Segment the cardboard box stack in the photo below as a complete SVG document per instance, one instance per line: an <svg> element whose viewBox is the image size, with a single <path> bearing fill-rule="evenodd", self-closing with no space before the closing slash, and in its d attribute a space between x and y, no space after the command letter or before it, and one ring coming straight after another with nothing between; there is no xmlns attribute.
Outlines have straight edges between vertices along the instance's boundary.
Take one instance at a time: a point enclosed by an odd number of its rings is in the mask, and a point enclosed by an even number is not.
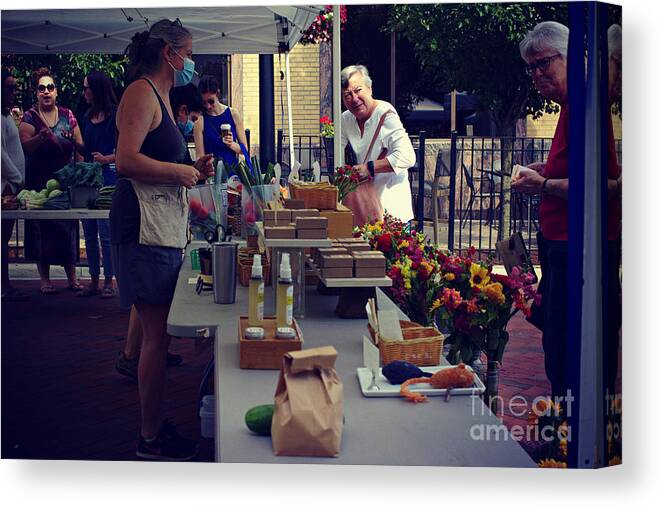
<svg viewBox="0 0 661 508"><path fill-rule="evenodd" d="M297 239L324 239L328 238L328 219L319 215L319 211L315 209L296 209L292 211L292 220L295 225Z"/></svg>

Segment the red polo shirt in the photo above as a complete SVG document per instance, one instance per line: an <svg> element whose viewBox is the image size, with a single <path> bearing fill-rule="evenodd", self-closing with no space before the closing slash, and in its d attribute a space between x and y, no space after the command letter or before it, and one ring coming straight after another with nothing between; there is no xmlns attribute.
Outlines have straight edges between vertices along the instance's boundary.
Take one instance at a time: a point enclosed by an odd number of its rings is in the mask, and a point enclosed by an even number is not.
<svg viewBox="0 0 661 508"><path fill-rule="evenodd" d="M551 179L568 179L569 157L568 139L569 133L569 115L568 106L563 106L561 110L544 171L544 176ZM545 239L554 240L568 240L568 200L543 193L539 210L541 231ZM608 207L608 240L616 240L621 234L621 203L619 197L609 200ZM608 179L615 179L619 177L621 169L617 161L612 122L609 114L608 121Z"/></svg>

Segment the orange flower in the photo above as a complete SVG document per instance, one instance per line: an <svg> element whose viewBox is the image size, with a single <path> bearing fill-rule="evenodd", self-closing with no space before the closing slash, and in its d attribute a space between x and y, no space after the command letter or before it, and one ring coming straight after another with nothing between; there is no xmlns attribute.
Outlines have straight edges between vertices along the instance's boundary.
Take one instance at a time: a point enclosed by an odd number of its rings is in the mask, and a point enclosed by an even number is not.
<svg viewBox="0 0 661 508"><path fill-rule="evenodd" d="M554 459L545 459L538 462L538 467L543 468L559 468L566 469L567 467L567 463L562 461L557 461Z"/></svg>
<svg viewBox="0 0 661 508"><path fill-rule="evenodd" d="M501 305L505 303L505 296L503 293L503 287L501 283L495 282L497 283L491 283L485 286L483 290L488 299L497 303Z"/></svg>

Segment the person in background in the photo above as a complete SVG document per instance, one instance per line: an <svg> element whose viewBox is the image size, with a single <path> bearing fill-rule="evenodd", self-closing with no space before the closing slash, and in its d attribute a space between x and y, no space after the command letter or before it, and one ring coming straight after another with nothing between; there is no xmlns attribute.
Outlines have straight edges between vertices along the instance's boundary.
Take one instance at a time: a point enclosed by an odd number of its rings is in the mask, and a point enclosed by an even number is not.
<svg viewBox="0 0 661 508"><path fill-rule="evenodd" d="M387 102L374 99L372 95L372 82L367 68L361 65L353 65L342 69L341 74L342 100L347 110L342 113L342 150L350 143L359 163L353 167L364 181L355 191L348 196L344 203L354 212L354 226L362 226L370 219L381 219L384 211L406 223L414 218L408 171L415 163L415 153L409 137L392 105Z"/></svg>
<svg viewBox="0 0 661 508"><path fill-rule="evenodd" d="M1 159L2 163L1 170L2 196L15 196L23 188L25 179L25 160L19 137L18 129L11 114L15 101L16 81L7 68L2 67L1 124ZM23 301L27 299L27 295L11 286L9 278L9 268L8 264L9 244L16 220L2 218L2 301Z"/></svg>
<svg viewBox="0 0 661 508"><path fill-rule="evenodd" d="M110 78L100 71L92 71L84 78L83 87L84 98L89 107L82 120L81 130L85 146L85 162L99 162L102 166L104 186L115 185L117 177L114 166L116 138L115 119L117 101ZM115 294L113 280L114 274L112 260L110 234L110 223L108 219L82 219L87 257L91 282L78 296L92 296L100 294L102 298L112 298ZM103 288L99 290L100 264L99 239L100 241L103 261L104 283Z"/></svg>
<svg viewBox="0 0 661 508"><path fill-rule="evenodd" d="M84 150L81 132L74 114L68 109L57 105L57 89L52 73L46 68L40 68L35 73L37 96L37 105L25 112L19 127L19 135L26 158L26 188L33 190L45 189L47 180L55 178L55 172L75 160L82 160L81 154ZM78 283L75 270L75 264L78 257L78 220L27 220L25 224L25 259L36 261L41 281L40 290L43 295L50 295L57 292L50 280L50 264L58 264L63 266L67 276L69 289L76 292L82 290L82 286Z"/></svg>
<svg viewBox="0 0 661 508"><path fill-rule="evenodd" d="M194 125L194 135L196 154L212 153L217 159L222 159L226 168L237 164L239 160L244 160L250 168L250 156L247 150L247 142L242 117L239 111L221 103L219 99L220 93L218 81L212 76L202 76L198 88L204 109L204 113ZM221 133L222 124L229 124L231 133L223 137Z"/></svg>
<svg viewBox="0 0 661 508"><path fill-rule="evenodd" d="M194 123L190 116L187 104L179 104L176 108L177 124L183 136L187 139L192 137L193 131L193 127Z"/></svg>
<svg viewBox="0 0 661 508"><path fill-rule="evenodd" d="M513 189L530 195L541 194L541 201L539 209L540 229L538 236L539 255L542 275L537 291L542 295L541 324L546 373L551 385L552 397L567 397L567 354L566 350L568 319L567 297L569 289L568 280L568 266L569 244L568 238L569 138L570 114L568 96L567 57L569 30L566 26L551 20L537 24L525 37L520 44L520 53L526 64L526 71L542 96L559 104L561 109L549 154L545 163L534 163L521 170L512 184ZM608 217L604 218L608 223L609 264L616 259L621 231L621 212L616 198L621 192L620 168L617 162L610 114L607 119L609 124L608 187ZM609 386L614 386L617 364L619 333L609 333L604 350L612 364L608 368ZM609 268L611 283L609 307L609 319L621 315L614 302L620 300L620 290L615 269ZM619 329L619 324L611 319L609 329ZM578 112L576 121L583 119L583 112Z"/></svg>
<svg viewBox="0 0 661 508"><path fill-rule="evenodd" d="M170 341L166 324L187 239L187 189L195 185L201 175L208 176L213 174L210 155L200 155L195 165L184 164L187 148L172 111L169 95L172 88L189 84L195 73L192 57L192 36L179 20L172 21L165 19L154 23L148 31L136 33L127 49L131 76L137 78L126 88L117 112L116 123L119 134L116 155L116 163L119 176L110 214L113 251L121 304L125 308L134 307L142 327L142 344L138 367L138 382L141 412L141 427L136 455L141 458L155 460L189 460L197 454L197 443L178 434L171 420L163 420L161 415L167 352Z"/></svg>

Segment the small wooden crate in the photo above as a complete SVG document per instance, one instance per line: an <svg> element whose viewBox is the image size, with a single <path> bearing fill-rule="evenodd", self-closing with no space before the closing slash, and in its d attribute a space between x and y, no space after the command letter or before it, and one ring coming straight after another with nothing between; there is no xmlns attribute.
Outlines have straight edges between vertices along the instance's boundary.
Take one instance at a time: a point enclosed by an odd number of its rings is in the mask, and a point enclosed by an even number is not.
<svg viewBox="0 0 661 508"><path fill-rule="evenodd" d="M444 336L435 327L425 327L419 324L408 321L400 321L404 340L393 340L376 334L373 328L368 323L368 330L372 339L378 346L380 353L382 366L399 359L420 366L430 366L439 364L444 340Z"/></svg>
<svg viewBox="0 0 661 508"><path fill-rule="evenodd" d="M276 321L275 317L265 317L263 324L265 332L265 338L261 340L244 339L245 330L248 326L248 318L242 315L239 320L238 331L240 359L240 369L256 369L279 370L282 365L282 358L285 353L302 349L303 339L302 333L295 319L294 318L292 327L296 330L297 338L293 340L284 340L275 338L276 326Z"/></svg>
<svg viewBox="0 0 661 508"><path fill-rule="evenodd" d="M329 184L326 186L309 186L292 182L290 185L290 191L293 199L303 200L306 209L331 210L336 210L338 202L338 188Z"/></svg>

